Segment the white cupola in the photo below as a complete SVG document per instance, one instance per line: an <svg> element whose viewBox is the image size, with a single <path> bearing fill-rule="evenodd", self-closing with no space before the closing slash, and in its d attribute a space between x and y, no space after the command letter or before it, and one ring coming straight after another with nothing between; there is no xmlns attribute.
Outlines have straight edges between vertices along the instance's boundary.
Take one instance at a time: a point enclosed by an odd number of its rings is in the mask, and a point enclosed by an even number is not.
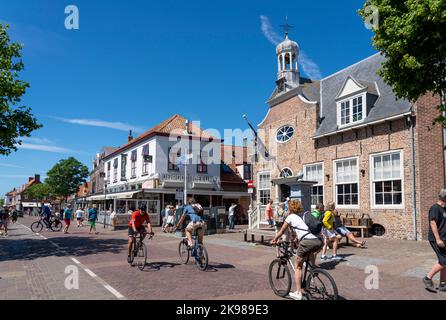
<svg viewBox="0 0 446 320"><path fill-rule="evenodd" d="M293 41L288 38L288 31L290 26L286 25L285 38L282 42L277 45L276 50L277 57L278 63L278 72L276 84L279 92L285 91L299 86L299 74L298 65L299 47L297 43Z"/></svg>

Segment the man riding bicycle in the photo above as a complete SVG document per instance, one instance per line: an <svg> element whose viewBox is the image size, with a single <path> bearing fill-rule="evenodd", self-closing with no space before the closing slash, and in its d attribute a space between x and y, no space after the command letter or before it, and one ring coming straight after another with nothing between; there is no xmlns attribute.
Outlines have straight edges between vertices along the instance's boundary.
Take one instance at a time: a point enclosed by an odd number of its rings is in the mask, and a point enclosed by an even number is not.
<svg viewBox="0 0 446 320"><path fill-rule="evenodd" d="M41 205L41 216L43 216L47 226L47 230L50 224L50 220L52 213L51 214L51 209L46 205L42 202Z"/></svg>
<svg viewBox="0 0 446 320"><path fill-rule="evenodd" d="M185 231L188 242L189 247L193 247L192 236L196 230L198 234L198 243L203 245L204 229L205 223L201 216L203 211L201 205L196 202L195 199L191 198L188 203L188 205L184 207L183 213L178 223L173 231L174 233L183 223L187 218L189 222L186 227Z"/></svg>
<svg viewBox="0 0 446 320"><path fill-rule="evenodd" d="M142 238L144 239L147 233L146 229L142 223L147 222L148 232L149 234L154 235L150 221L149 215L147 214L145 205L140 205L137 211L133 212L131 219L129 222L128 235L129 235L128 246L128 262L132 264L131 254L133 241L137 233L141 234Z"/></svg>

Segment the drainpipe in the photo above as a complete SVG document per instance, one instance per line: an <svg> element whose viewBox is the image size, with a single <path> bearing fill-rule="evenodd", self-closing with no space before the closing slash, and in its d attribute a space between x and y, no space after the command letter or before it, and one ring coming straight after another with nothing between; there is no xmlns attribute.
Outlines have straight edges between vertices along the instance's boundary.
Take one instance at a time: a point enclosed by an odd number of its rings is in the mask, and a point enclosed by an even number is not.
<svg viewBox="0 0 446 320"><path fill-rule="evenodd" d="M446 97L443 91L441 92L440 93L440 98L441 106L443 106L443 109L446 105ZM446 149L444 149L444 185L446 185ZM443 128L443 146L445 146L446 142L446 129L444 126ZM442 111L444 112L442 114L445 119L446 117L446 111Z"/></svg>
<svg viewBox="0 0 446 320"><path fill-rule="evenodd" d="M417 197L416 188L416 183L415 166L416 168L415 161L415 153L414 132L414 127L413 118L410 116L408 116L407 121L409 122L410 128L410 141L412 169L412 189L413 211L413 230L414 240L416 241L418 240L417 233L417 206L416 195Z"/></svg>

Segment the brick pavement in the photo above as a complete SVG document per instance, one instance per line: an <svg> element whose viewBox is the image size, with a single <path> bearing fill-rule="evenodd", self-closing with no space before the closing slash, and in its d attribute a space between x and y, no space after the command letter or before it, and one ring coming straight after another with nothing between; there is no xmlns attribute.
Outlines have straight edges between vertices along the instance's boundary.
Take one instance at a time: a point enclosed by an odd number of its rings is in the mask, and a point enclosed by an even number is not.
<svg viewBox="0 0 446 320"><path fill-rule="evenodd" d="M126 230L112 231L98 227L99 235L89 235L87 227L79 229L73 226L70 234L47 232L43 234L60 247L61 256L53 256L53 252L44 247L37 247L29 253L28 266L44 257L50 259L65 259L71 255L128 299L254 299L258 300L281 299L273 294L267 281L267 269L270 262L275 256L275 248L243 242L241 233L232 233L207 236L205 240L210 259L210 269L202 273L192 263L183 266L179 260L177 251L179 239L173 235L165 235L157 228L155 238L148 242L149 256L148 266L143 272L129 266L126 261ZM431 294L425 291L421 283L421 278L434 262L434 257L428 243L368 238L369 249L360 249L344 246L339 250L343 260L339 262L320 262L323 267L329 269L338 284L340 295L347 299L446 299L446 293ZM7 254L0 258L0 268L11 273L2 275L10 279L21 280L12 291L17 291L27 283L29 275L21 268L12 269ZM364 267L373 264L380 269L379 290L367 290L364 285L366 277ZM58 294L41 290L34 293L34 297L47 298ZM19 221L25 225L30 225L31 219L27 217ZM19 260L16 253L8 256L14 261ZM41 284L32 282L32 287L40 288ZM91 294L99 298L100 293ZM5 239L0 239L0 247Z"/></svg>

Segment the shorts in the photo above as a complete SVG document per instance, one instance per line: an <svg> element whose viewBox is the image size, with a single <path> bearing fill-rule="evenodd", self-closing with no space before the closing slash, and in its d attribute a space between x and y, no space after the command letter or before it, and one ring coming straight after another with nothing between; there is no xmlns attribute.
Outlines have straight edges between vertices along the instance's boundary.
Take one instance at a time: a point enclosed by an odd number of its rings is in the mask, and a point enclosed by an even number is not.
<svg viewBox="0 0 446 320"><path fill-rule="evenodd" d="M70 225L71 221L70 219L64 219L64 223L68 226Z"/></svg>
<svg viewBox="0 0 446 320"><path fill-rule="evenodd" d="M135 232L141 234L145 234L147 233L145 227L143 226L139 226L141 227L137 228L137 232ZM135 235L135 233L132 227L129 227L128 230L128 236L131 237Z"/></svg>
<svg viewBox="0 0 446 320"><path fill-rule="evenodd" d="M91 228L95 227L96 223L96 220L90 220L89 222L91 227L93 227Z"/></svg>
<svg viewBox="0 0 446 320"><path fill-rule="evenodd" d="M305 239L300 241L299 244L297 251L297 256L303 258L310 254L318 251L322 248L323 244L321 240L317 238L315 239Z"/></svg>
<svg viewBox="0 0 446 320"><path fill-rule="evenodd" d="M336 232L334 230L334 229L329 230L325 228L323 228L322 232L325 237L329 239L331 239L337 236Z"/></svg>
<svg viewBox="0 0 446 320"><path fill-rule="evenodd" d="M204 222L200 221L196 221L198 222L191 222L187 225L186 230L191 233L194 234L195 231L198 230L200 236L202 236L204 233L204 229L205 225Z"/></svg>
<svg viewBox="0 0 446 320"><path fill-rule="evenodd" d="M83 219L81 217L77 217L77 221L82 221Z"/></svg>
<svg viewBox="0 0 446 320"><path fill-rule="evenodd" d="M336 228L336 232L341 235L343 236L347 236L350 232L351 233L347 228L342 226L343 227L340 227Z"/></svg>
<svg viewBox="0 0 446 320"><path fill-rule="evenodd" d="M443 266L446 266L446 248L441 248L437 245L436 241L430 241L430 243L433 249L436 254L438 259L438 263Z"/></svg>

